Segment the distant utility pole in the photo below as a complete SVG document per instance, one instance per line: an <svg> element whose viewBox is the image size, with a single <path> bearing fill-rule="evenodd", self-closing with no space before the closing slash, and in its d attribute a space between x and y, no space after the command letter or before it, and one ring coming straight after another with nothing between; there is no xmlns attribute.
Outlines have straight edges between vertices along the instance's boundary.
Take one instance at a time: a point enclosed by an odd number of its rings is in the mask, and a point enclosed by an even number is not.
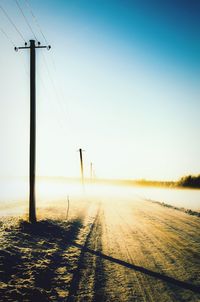
<svg viewBox="0 0 200 302"><path fill-rule="evenodd" d="M29 220L32 224L33 223L37 221L36 214L35 190L35 166L36 144L36 62L36 54L35 49L38 48L47 48L48 50L52 47L50 46L41 46L39 41L36 47L35 40L30 40L30 47L29 45L28 47L26 42L24 47L15 47L15 51L18 51L20 49L30 49L30 157L29 184L30 188L29 193Z"/></svg>
<svg viewBox="0 0 200 302"><path fill-rule="evenodd" d="M85 151L80 148L79 150L80 156L80 160L81 174L82 185L84 186L84 172L83 163L83 159L82 152Z"/></svg>

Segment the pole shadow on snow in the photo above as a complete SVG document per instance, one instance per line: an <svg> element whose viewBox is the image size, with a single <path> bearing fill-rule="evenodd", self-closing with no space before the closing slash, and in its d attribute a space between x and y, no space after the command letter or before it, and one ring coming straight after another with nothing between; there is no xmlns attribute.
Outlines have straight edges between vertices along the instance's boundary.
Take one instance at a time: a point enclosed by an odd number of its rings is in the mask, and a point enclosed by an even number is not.
<svg viewBox="0 0 200 302"><path fill-rule="evenodd" d="M56 279L59 274L55 271L60 265L70 268L70 261L63 259L63 253L69 245L81 249L81 255L79 259L79 267L76 276L71 284L69 291L69 297L65 297L65 301L73 301L73 296L77 291L80 275L80 269L84 268L84 254L89 253L97 257L98 260L103 259L130 269L147 275L175 286L192 291L195 293L200 293L200 287L165 275L124 261L104 254L100 251L91 249L87 247L87 239L85 245L78 244L75 241L82 225L80 220L76 220L70 223L50 220L45 220L33 225L23 221L18 228L9 229L7 235L8 245L4 248L0 248L0 281L8 285L0 291L0 298L4 297L4 301L37 301L44 302L49 301L49 295L57 301L63 301L63 298L58 297L54 288L57 283ZM97 277L97 286L105 288L105 276ZM94 301L98 301L99 295L99 288L95 288L97 292ZM20 283L20 286L16 286L16 281L24 279L24 284ZM39 260L44 261L40 267L34 265ZM101 261L97 266L97 270L100 269ZM60 287L66 287L66 284L59 284ZM33 283L29 283L29 279L33 279ZM48 263L44 262L48 259ZM44 241L43 245L40 244Z"/></svg>
<svg viewBox="0 0 200 302"><path fill-rule="evenodd" d="M57 301L61 301L54 289L57 282L56 280L58 275L57 268L61 266L70 268L70 261L63 257L63 254L66 249L76 239L81 227L81 220L74 220L71 223L48 219L32 224L22 221L19 226L8 230L6 235L7 243L5 247L0 249L0 281L7 285L6 287L0 289L0 301L24 301L24 299L28 301L37 301L44 302L49 301L49 295ZM18 286L16 282L20 282ZM59 286L65 286L65 284Z"/></svg>
<svg viewBox="0 0 200 302"><path fill-rule="evenodd" d="M102 252L93 250L85 246L86 245L83 246L77 243L73 243L73 245L81 249L82 253L89 253L101 258L112 262L125 267L142 273L155 278L157 279L179 287L183 289L190 290L196 293L200 293L200 287L193 284L192 284L182 281L176 279L160 273L152 271L143 267L135 265L113 257L103 254Z"/></svg>
<svg viewBox="0 0 200 302"><path fill-rule="evenodd" d="M85 274L85 270L87 270L88 278L87 282L91 285L91 278L93 278L92 286L93 288L93 297L92 301L94 302L105 301L109 301L106 296L105 287L106 289L106 276L104 266L104 264L101 257L96 257L96 253L89 253L95 258L91 258L85 257L85 252L91 249L87 248L92 234L96 225L99 216L98 212L84 243L84 245L79 244L73 241L71 245L81 250L79 258L77 263L77 267L73 274L73 277L70 284L69 293L66 302L76 302L79 296L85 295L83 296L81 301L87 301L91 295L90 288L88 290L87 285L84 289L84 293L82 293L82 286L80 283L82 278ZM99 239L96 243L100 254L102 249L101 232L101 228L98 224L98 235Z"/></svg>

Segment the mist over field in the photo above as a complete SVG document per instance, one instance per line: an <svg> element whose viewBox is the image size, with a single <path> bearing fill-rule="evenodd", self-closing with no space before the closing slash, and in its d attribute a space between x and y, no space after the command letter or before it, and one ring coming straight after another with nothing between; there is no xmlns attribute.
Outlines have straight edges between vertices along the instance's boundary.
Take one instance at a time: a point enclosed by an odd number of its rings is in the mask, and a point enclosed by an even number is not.
<svg viewBox="0 0 200 302"><path fill-rule="evenodd" d="M199 260L198 254L200 250L199 237L200 226L199 217L174 209L179 205L181 198L186 197L185 202L190 197L190 203L184 203L197 211L200 191L173 190L174 208L162 206L161 202L170 200L170 189L148 188L93 184L88 184L83 187L80 182L55 181L51 180L43 180L38 183L37 216L38 220L37 224L28 224L28 201L1 203L0 211L1 215L1 247L0 251L1 267L1 283L0 296L6 301L35 301L36 297L41 301L145 301L198 301L200 297ZM161 197L160 204L153 202Z"/></svg>

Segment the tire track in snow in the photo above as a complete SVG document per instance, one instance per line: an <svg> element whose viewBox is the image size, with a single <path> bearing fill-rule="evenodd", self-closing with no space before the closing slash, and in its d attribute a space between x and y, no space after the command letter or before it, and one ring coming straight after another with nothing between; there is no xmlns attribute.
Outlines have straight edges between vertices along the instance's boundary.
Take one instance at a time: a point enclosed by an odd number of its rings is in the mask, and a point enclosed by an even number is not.
<svg viewBox="0 0 200 302"><path fill-rule="evenodd" d="M90 244L89 242L91 238L93 233L96 233L98 226L98 222L101 210L101 205L99 204L97 212L95 217L91 225L88 233L85 240L84 245L77 244L73 244L81 249L81 251L78 262L77 267L74 273L70 286L67 302L84 301L92 301L96 302L100 300L98 300L98 294L94 294L99 290L99 285L104 279L104 275L101 281L97 274L98 268L95 272L95 267L101 265L99 261L98 257L94 256L92 257L88 256L85 250ZM100 242L98 236L96 236L96 240L95 245ZM102 296L102 291L101 294Z"/></svg>

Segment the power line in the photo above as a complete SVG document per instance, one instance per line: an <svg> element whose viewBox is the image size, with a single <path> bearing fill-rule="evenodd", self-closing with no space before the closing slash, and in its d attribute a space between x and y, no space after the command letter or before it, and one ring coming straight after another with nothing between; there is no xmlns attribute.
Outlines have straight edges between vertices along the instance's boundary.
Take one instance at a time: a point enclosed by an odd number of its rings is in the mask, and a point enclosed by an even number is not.
<svg viewBox="0 0 200 302"><path fill-rule="evenodd" d="M54 105L56 104L57 110L54 112L56 112L56 116L55 116L58 123L60 127L67 136L68 134L65 127L65 123L63 117L63 110L59 101L58 100L58 96L57 91L55 87L53 79L50 73L50 71L47 64L45 57L43 57L43 64L45 68L47 74L50 82L51 82L51 86L53 89L55 94L55 98L52 98L52 96L49 91L45 85L43 85L43 87L46 92L50 96L48 100ZM53 102L56 98L57 102ZM40 75L41 81L42 79Z"/></svg>
<svg viewBox="0 0 200 302"><path fill-rule="evenodd" d="M44 55L43 57L45 64L46 69L51 82L57 97L57 99L61 112L65 111L59 100L59 94L54 81L52 77L46 61ZM24 41L26 44L26 41L20 31L12 20L9 16L5 9L0 5L0 7L4 14L15 29L20 36ZM35 35L30 24L27 19L22 9L17 0L15 0L16 3L27 24L29 28L33 34L36 39L37 40L38 40ZM47 40L43 33L41 28L32 10L31 9L31 14L37 24L38 28L40 28L40 31L46 42ZM6 32L1 28L0 28L2 32L9 42L15 47L15 46L14 42L10 39ZM27 0L25 0L28 5L30 6ZM53 62L53 63L55 67L55 62ZM52 61L54 60L51 57Z"/></svg>
<svg viewBox="0 0 200 302"><path fill-rule="evenodd" d="M67 113L67 114L69 118L69 114L66 112L64 104L64 99L63 94L60 87L57 82L53 79L52 75L51 75L49 67L43 53L42 53L44 64L45 62L45 67L47 71L49 77L56 95L57 100L59 104L60 109L63 115L64 112ZM30 2L29 0L24 0L29 10L33 20L38 29L38 30L47 44L48 44L47 39L40 25L38 20L31 7ZM55 60L53 54L50 54L50 57L53 68L54 66L54 71L57 72L57 70Z"/></svg>
<svg viewBox="0 0 200 302"><path fill-rule="evenodd" d="M44 34L36 16L34 13L28 0L24 0L27 6L28 7L33 19L33 20L35 23L46 43L48 44L46 37ZM56 92L57 97L61 100L62 98L63 100L63 97L61 89L60 90L58 86L58 89L57 89L55 83L53 80L48 67L47 64L46 60L45 59L43 54L43 56L45 62L46 68L50 78L51 78L51 82L54 82L53 85ZM55 70L56 72L56 66L55 61L53 56L51 56L52 55L54 54L50 54L50 56L51 60ZM58 93L58 90L59 90L60 93ZM62 108L61 104L60 105Z"/></svg>
<svg viewBox="0 0 200 302"><path fill-rule="evenodd" d="M5 31L1 28L0 29L1 31L10 43L15 47L15 44L14 43Z"/></svg>
<svg viewBox="0 0 200 302"><path fill-rule="evenodd" d="M61 113L62 111L63 113L63 109L59 101L59 95L57 90L56 87L55 83L51 75L47 62L43 53L42 54L43 60L50 80L54 89L59 105ZM26 1L26 2L29 7L29 9L31 13L33 19L46 42L47 42L47 40L40 26L38 21L31 8L30 5L27 0ZM18 7L23 15L24 19L25 17L26 22L31 30L31 32L35 35L30 24L27 20L20 6L18 1L16 0L15 1L18 6ZM38 40L36 37L36 40ZM60 119L59 122L60 124ZM62 126L62 124L60 125ZM62 128L64 127L60 127Z"/></svg>
<svg viewBox="0 0 200 302"><path fill-rule="evenodd" d="M37 18L36 19L36 15L34 13L28 0L24 0L30 12L33 19L33 20L42 36L46 43L47 45L48 43L46 36L45 36L41 27ZM51 58L52 60L52 64L53 62L54 67L56 67L55 60L54 62L53 58Z"/></svg>
<svg viewBox="0 0 200 302"><path fill-rule="evenodd" d="M0 27L0 30L4 35L7 39L13 46L15 49L15 44L9 36L4 30L4 29ZM21 60L25 71L25 72L28 77L28 70L27 72L26 66L23 60ZM21 57L19 58L21 59Z"/></svg>
<svg viewBox="0 0 200 302"><path fill-rule="evenodd" d="M58 94L58 89L57 89L54 81L49 68L45 57L43 53L42 54L43 60L45 67L47 71L48 76L52 84L53 89L54 89L57 101L60 108L60 110L63 114L65 110L60 101L59 92Z"/></svg>
<svg viewBox="0 0 200 302"><path fill-rule="evenodd" d="M47 44L48 44L47 40L36 17L35 14L34 14L32 9L28 0L24 0L27 6L28 7L33 19L41 34ZM59 95L57 90L56 87L55 83L51 75L47 62L43 53L42 52L43 61L49 77L56 94L57 98L59 98ZM55 66L55 64L53 61L53 65ZM14 0L16 1L18 0Z"/></svg>
<svg viewBox="0 0 200 302"><path fill-rule="evenodd" d="M6 17L15 29L25 43L26 43L26 41L22 34L19 30L15 24L9 16L5 9L0 5L0 8L3 12Z"/></svg>
<svg viewBox="0 0 200 302"><path fill-rule="evenodd" d="M45 68L47 71L48 76L50 80L55 93L56 98L57 102L56 102L60 109L61 113L61 115L65 114L65 107L63 103L63 95L61 90L58 86L55 80L52 76L51 72L46 59L43 53L42 52L42 57L45 67ZM38 29L38 33L40 33L47 44L48 44L46 36L45 36L43 31L36 16L33 11L30 4L30 1L26 0L24 0L29 10L33 20ZM54 67L55 73L56 71L56 66L54 58L50 55L50 58ZM62 124L60 120L59 119L59 123L64 131L65 132L64 122L64 120ZM14 0L16 1L18 0Z"/></svg>
<svg viewBox="0 0 200 302"><path fill-rule="evenodd" d="M51 82L56 95L57 103L59 105L61 113L64 111L61 104L59 100L59 94L52 76L49 69L47 62L43 53L42 54L42 55L46 70L47 70L48 75ZM47 40L35 15L28 1L29 0L23 0L26 2L27 6L28 7L32 17L36 25L39 30L39 31L47 44L48 44ZM15 0L15 1L23 16L26 22L29 27L29 28L35 37L36 40L38 40L35 35L30 24L25 16L21 7L19 4L18 0ZM64 128L59 118L59 123L62 129L65 131L65 126ZM55 66L55 61L54 63L53 58L51 58L54 66Z"/></svg>
<svg viewBox="0 0 200 302"><path fill-rule="evenodd" d="M30 13L32 16L34 22L42 36L46 44L48 44L47 38L46 37L43 31L37 18L35 14L34 13L29 1L28 0L24 0L30 12ZM56 69L55 59L54 61L53 57L51 57L52 61L53 64L55 69Z"/></svg>
<svg viewBox="0 0 200 302"><path fill-rule="evenodd" d="M39 31L41 34L46 43L48 44L46 37L43 32L41 27L38 21L38 20L33 12L33 11L30 4L28 0L24 0L26 3L27 7L28 7L34 21L39 30ZM56 65L54 59L51 57L52 62L54 67L54 69L56 69ZM45 63L46 67L48 71L48 74L49 72L50 74L49 69L47 65L47 62L46 62ZM54 83L53 86L55 87ZM46 61L45 59L44 57L45 62Z"/></svg>
<svg viewBox="0 0 200 302"><path fill-rule="evenodd" d="M46 43L47 44L48 44L47 40L44 34L38 21L34 13L33 12L33 11L30 4L28 0L25 0L25 2L27 6L28 7L34 21L40 32Z"/></svg>
<svg viewBox="0 0 200 302"><path fill-rule="evenodd" d="M69 113L65 106L64 97L63 92L60 85L59 84L57 80L56 82L56 77L54 77L54 82L53 79L51 80L55 83L53 85L56 92L56 93L58 100L60 106L62 111L66 116L69 120L70 118ZM54 74L57 74L57 71L55 61L53 61L53 58L50 54L50 58L54 66ZM53 78L50 73L50 69L48 72L50 75L50 77ZM48 69L49 69L47 65L47 61L46 60L46 65ZM44 53L43 56L44 58Z"/></svg>
<svg viewBox="0 0 200 302"><path fill-rule="evenodd" d="M33 35L36 41L37 40L38 42L38 39L37 39L33 30L24 13L18 1L19 0L15 0L15 2L18 7L18 8L20 11L22 15L23 16L26 23Z"/></svg>

